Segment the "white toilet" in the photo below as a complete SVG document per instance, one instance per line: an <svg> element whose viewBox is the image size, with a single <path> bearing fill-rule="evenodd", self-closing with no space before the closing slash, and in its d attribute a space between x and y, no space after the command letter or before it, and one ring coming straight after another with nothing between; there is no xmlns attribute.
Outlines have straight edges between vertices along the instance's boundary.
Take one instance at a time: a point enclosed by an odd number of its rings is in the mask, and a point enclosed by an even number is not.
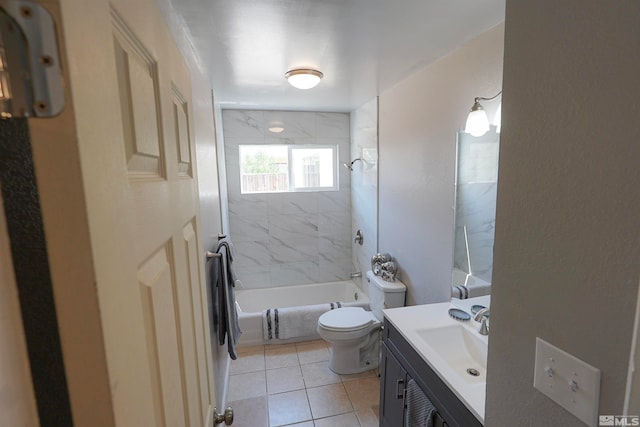
<svg viewBox="0 0 640 427"><path fill-rule="evenodd" d="M406 289L405 285L399 281L387 282L380 277L374 275L372 271L367 271L368 291L371 311L366 311L360 307L345 307L329 311L320 316L317 329L320 336L332 345L329 363L329 368L334 372L340 374L353 374L376 368L378 364L380 332L383 318L382 309L404 306Z"/></svg>

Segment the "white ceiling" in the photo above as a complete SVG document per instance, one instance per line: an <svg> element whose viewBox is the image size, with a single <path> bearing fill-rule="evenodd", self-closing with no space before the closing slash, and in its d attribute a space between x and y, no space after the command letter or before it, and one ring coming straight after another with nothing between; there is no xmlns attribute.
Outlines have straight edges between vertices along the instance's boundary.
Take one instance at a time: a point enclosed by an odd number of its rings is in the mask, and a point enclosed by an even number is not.
<svg viewBox="0 0 640 427"><path fill-rule="evenodd" d="M173 9L187 26L196 52L209 73L217 102L224 108L250 108L327 111L351 111L413 73L503 20L505 0L170 0ZM284 78L285 71L298 67L311 67L322 71L325 76L317 87L305 91L292 88Z"/></svg>

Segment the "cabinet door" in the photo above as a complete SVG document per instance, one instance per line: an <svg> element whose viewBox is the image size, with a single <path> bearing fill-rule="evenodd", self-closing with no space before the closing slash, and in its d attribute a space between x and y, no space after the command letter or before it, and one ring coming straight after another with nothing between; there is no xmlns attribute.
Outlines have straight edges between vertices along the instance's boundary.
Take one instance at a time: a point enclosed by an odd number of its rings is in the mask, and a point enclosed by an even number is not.
<svg viewBox="0 0 640 427"><path fill-rule="evenodd" d="M407 373L396 358L383 342L382 348L381 375L380 412L380 427L396 427L404 425L404 395L406 384L409 379Z"/></svg>
<svg viewBox="0 0 640 427"><path fill-rule="evenodd" d="M434 416L434 420L433 427L448 427L448 425L440 415L441 414L437 413Z"/></svg>

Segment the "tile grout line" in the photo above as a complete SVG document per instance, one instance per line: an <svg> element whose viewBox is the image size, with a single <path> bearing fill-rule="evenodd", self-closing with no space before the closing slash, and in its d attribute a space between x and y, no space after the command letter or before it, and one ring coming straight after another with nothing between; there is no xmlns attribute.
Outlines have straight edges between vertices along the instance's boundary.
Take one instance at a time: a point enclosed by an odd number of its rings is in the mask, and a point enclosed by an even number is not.
<svg viewBox="0 0 640 427"><path fill-rule="evenodd" d="M305 384L305 395L307 399L307 403L309 407L309 412L311 416L311 421L314 426L315 426L315 424L313 412L312 410L310 401L306 386Z"/></svg>
<svg viewBox="0 0 640 427"><path fill-rule="evenodd" d="M262 346L262 355L264 359L264 369L253 372L263 371L265 385L267 417L267 424L271 427L271 420L269 414L269 396L302 390L303 389L284 391L270 394L267 378L267 371L270 370L290 368L298 368L302 377L303 388L305 392L306 399L311 419L296 422L292 424L286 424L286 426L309 422L315 426L317 420L321 420L342 415L353 414L360 427L362 425L351 397L345 383L375 378L379 380L377 373L377 369L373 369L373 374L362 377L350 378L346 378L341 375L337 374L341 382L321 385L309 388L304 380L304 373L302 369L302 365L308 365L325 362L324 360L306 363L303 364L300 357L299 348L296 344L295 347L297 364L289 366L276 367L269 369L266 362L267 354L267 350L266 346ZM308 391L310 389L334 385L341 384L349 402L351 407L350 411L318 418L314 418ZM234 374L239 375L244 373Z"/></svg>

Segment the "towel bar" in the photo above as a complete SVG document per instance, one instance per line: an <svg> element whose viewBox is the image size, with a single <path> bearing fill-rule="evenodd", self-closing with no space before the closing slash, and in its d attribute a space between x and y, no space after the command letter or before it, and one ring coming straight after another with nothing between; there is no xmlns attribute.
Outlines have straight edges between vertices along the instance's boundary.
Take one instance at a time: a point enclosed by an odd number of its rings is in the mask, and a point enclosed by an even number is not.
<svg viewBox="0 0 640 427"><path fill-rule="evenodd" d="M219 257L223 256L219 253L212 252L210 251L206 251L206 256L207 260L210 259Z"/></svg>

